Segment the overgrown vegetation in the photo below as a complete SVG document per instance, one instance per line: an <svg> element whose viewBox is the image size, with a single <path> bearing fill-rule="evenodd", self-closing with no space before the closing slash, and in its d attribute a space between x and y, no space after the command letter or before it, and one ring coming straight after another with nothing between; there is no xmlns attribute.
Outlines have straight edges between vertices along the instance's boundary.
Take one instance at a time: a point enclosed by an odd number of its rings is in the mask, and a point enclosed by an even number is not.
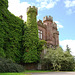
<svg viewBox="0 0 75 75"><path fill-rule="evenodd" d="M21 48L22 40L22 29L25 24L24 25L23 20L19 19L21 18L16 17L8 11L6 7L7 7L8 3L8 1L6 0L0 0L0 5L1 3L0 8L0 57L2 57L9 58L18 63L20 63L21 56L21 52L22 48L21 50L22 46ZM2 8L3 5L4 8Z"/></svg>
<svg viewBox="0 0 75 75"><path fill-rule="evenodd" d="M27 27L25 31L25 40L24 38L25 42L24 44L25 48L24 57L24 62L27 63L31 63L39 61L38 60L38 55L37 48L39 40L38 36L38 32L37 21L36 14L37 16L36 11L37 13L35 6L34 8L30 8L27 12L27 24L26 22Z"/></svg>
<svg viewBox="0 0 75 75"><path fill-rule="evenodd" d="M42 60L42 65L44 70L48 70L61 71L73 71L74 69L75 63L74 56L72 56L68 50L64 51L63 50L60 46L59 48L57 48L54 50L51 48L48 49L47 52Z"/></svg>
<svg viewBox="0 0 75 75"><path fill-rule="evenodd" d="M24 21L18 17L17 17L12 14L7 10L8 4L8 0L0 0L0 57L9 58L18 63L22 63L20 64L27 63L31 63L39 61L39 56L40 56L38 51L39 45L38 31L37 22L36 16L37 14L36 15L37 9L36 11L35 7L29 9L29 11L27 15L28 15L27 22L28 23L24 23ZM33 10L33 14L32 12ZM42 48L41 46L40 48Z"/></svg>
<svg viewBox="0 0 75 75"><path fill-rule="evenodd" d="M23 66L20 65L15 63L10 59L8 59L0 58L0 73L3 72L1 73L6 72L23 72L24 70Z"/></svg>

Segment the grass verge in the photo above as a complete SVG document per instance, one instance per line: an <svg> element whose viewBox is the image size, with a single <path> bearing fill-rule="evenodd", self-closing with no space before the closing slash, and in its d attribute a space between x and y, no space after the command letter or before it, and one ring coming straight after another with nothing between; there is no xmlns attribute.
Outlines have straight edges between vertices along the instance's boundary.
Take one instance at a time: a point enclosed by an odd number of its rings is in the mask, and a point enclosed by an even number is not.
<svg viewBox="0 0 75 75"><path fill-rule="evenodd" d="M53 72L51 71L47 71L35 70L25 70L25 73L34 73L45 72Z"/></svg>
<svg viewBox="0 0 75 75"><path fill-rule="evenodd" d="M0 75L28 75L30 74L20 73L0 73Z"/></svg>

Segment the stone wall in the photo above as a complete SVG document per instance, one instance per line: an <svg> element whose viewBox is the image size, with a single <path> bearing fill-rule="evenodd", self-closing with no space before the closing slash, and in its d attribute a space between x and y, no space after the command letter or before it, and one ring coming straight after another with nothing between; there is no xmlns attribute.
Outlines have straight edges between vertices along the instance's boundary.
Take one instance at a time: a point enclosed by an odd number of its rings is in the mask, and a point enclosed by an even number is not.
<svg viewBox="0 0 75 75"><path fill-rule="evenodd" d="M43 24L41 20L40 20L37 22L38 26L38 30L41 30L43 32L42 35L42 39L40 40L44 40L48 42L46 43L54 46L59 46L59 32L57 30L57 25L54 21L53 23L53 17L49 16L50 17L45 16L43 19Z"/></svg>

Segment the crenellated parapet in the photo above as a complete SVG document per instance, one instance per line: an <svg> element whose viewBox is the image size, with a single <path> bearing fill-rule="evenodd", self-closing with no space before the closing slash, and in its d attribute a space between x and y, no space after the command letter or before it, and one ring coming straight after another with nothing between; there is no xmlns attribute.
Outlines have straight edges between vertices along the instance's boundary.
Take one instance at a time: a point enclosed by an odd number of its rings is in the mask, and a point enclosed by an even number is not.
<svg viewBox="0 0 75 75"><path fill-rule="evenodd" d="M57 25L54 21L53 23L53 29L54 27L57 31Z"/></svg>
<svg viewBox="0 0 75 75"><path fill-rule="evenodd" d="M38 25L44 28L46 28L46 26L47 25L43 24L42 20L39 20L37 23Z"/></svg>
<svg viewBox="0 0 75 75"><path fill-rule="evenodd" d="M37 16L37 13L38 9L34 6L29 6L27 9L27 14L32 13L30 12L35 12Z"/></svg>
<svg viewBox="0 0 75 75"><path fill-rule="evenodd" d="M54 22L53 21L53 17L49 16L50 17L46 16L44 17L43 18L43 22L48 21Z"/></svg>

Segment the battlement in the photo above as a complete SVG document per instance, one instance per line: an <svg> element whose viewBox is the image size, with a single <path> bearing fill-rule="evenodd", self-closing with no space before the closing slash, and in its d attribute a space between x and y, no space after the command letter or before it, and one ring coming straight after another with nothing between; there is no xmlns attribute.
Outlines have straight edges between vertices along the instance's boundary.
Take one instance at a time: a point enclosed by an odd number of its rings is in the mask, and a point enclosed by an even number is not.
<svg viewBox="0 0 75 75"><path fill-rule="evenodd" d="M54 22L53 21L53 17L49 16L50 17L46 16L44 17L43 18L43 22L48 21Z"/></svg>
<svg viewBox="0 0 75 75"><path fill-rule="evenodd" d="M38 25L44 28L46 28L46 25L42 23L42 20L39 20L37 23Z"/></svg>
<svg viewBox="0 0 75 75"><path fill-rule="evenodd" d="M37 16L37 11L38 11L37 7L33 6L29 6L27 9L27 14L31 12L35 12Z"/></svg>
<svg viewBox="0 0 75 75"><path fill-rule="evenodd" d="M53 27L57 29L57 25L54 21L53 23Z"/></svg>
<svg viewBox="0 0 75 75"><path fill-rule="evenodd" d="M38 23L39 22L41 24L42 24L42 20L39 19Z"/></svg>

